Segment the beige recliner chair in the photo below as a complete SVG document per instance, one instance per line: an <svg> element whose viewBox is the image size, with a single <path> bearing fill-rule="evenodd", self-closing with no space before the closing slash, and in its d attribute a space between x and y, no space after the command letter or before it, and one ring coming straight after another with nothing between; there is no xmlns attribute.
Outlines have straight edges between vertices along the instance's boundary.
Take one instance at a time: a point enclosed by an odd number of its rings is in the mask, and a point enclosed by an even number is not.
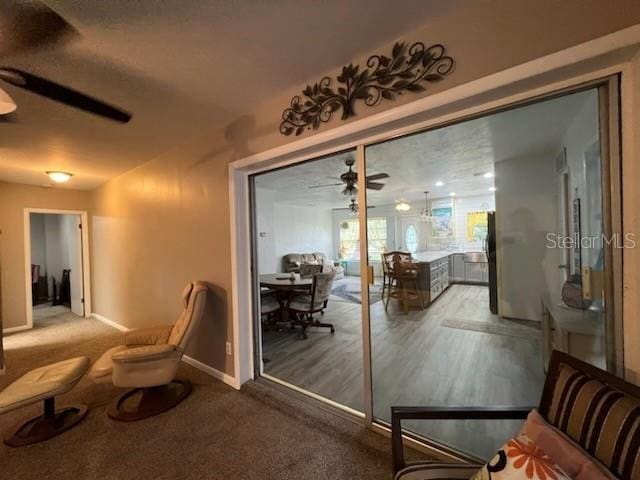
<svg viewBox="0 0 640 480"><path fill-rule="evenodd" d="M184 309L175 325L161 326L135 330L126 333L124 344L112 348L104 353L93 365L89 375L96 383L112 383L116 386L134 388L116 399L107 410L108 415L114 419L124 421L140 420L163 412L174 407L191 393L192 387L188 381L176 380L175 376L182 356L189 342L194 335L203 316L206 301L207 287L203 282L198 281L187 284L182 295Z"/></svg>

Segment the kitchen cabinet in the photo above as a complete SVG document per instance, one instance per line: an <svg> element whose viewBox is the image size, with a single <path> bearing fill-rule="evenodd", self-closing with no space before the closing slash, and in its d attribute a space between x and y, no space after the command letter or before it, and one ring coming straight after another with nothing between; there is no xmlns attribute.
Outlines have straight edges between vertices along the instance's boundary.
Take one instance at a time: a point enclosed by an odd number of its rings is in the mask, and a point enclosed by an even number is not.
<svg viewBox="0 0 640 480"><path fill-rule="evenodd" d="M450 255L450 278L451 282L465 282L465 272L464 253L455 253Z"/></svg>
<svg viewBox="0 0 640 480"><path fill-rule="evenodd" d="M441 252L421 252L413 256L418 268L418 288L421 292L425 305L430 304L453 283L488 284L488 266L486 254L482 252L453 253Z"/></svg>
<svg viewBox="0 0 640 480"><path fill-rule="evenodd" d="M482 252L477 252L473 253L467 253L463 255L464 265L464 283L484 284L488 284L488 266L486 254Z"/></svg>
<svg viewBox="0 0 640 480"><path fill-rule="evenodd" d="M430 282L430 301L434 300L450 285L449 260L446 256L434 261L429 264Z"/></svg>
<svg viewBox="0 0 640 480"><path fill-rule="evenodd" d="M485 283L488 281L487 274L487 263L465 263L465 275L464 280L465 282L480 283Z"/></svg>

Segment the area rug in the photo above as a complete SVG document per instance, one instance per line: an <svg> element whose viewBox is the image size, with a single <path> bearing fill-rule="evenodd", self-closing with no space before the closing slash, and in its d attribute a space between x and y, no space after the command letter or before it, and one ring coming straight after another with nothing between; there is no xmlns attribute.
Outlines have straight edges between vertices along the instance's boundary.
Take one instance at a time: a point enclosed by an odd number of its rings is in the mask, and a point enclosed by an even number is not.
<svg viewBox="0 0 640 480"><path fill-rule="evenodd" d="M334 300L362 304L362 297L360 281L359 277L354 277L358 279L350 278L340 280L335 282L331 294ZM382 287L378 285L369 285L369 304L371 305L381 300Z"/></svg>
<svg viewBox="0 0 640 480"><path fill-rule="evenodd" d="M539 340L542 338L541 325L537 322L521 320L515 320L500 318L495 318L489 319L480 317L476 319L445 318L441 325L445 327L500 335L534 340Z"/></svg>

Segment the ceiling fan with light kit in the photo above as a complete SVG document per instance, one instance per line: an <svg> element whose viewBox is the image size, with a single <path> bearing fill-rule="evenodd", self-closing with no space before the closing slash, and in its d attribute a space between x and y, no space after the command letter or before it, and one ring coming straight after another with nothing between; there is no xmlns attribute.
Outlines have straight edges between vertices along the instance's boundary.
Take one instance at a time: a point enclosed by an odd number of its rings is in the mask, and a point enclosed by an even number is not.
<svg viewBox="0 0 640 480"><path fill-rule="evenodd" d="M62 45L79 37L78 31L62 17L44 4L36 0L0 0L0 59L24 52L30 52ZM63 104L119 123L126 123L132 118L131 114L96 98L38 75L10 66L5 66L0 64L0 80L10 85ZM6 115L16 110L18 106L7 92L0 88L0 115Z"/></svg>
<svg viewBox="0 0 640 480"><path fill-rule="evenodd" d="M339 208L334 208L333 210L339 211L343 210L347 210L350 214L356 215L359 211L359 206L355 198L351 198L350 202L348 206L349 207ZM377 208L375 206L367 206L367 209Z"/></svg>
<svg viewBox="0 0 640 480"><path fill-rule="evenodd" d="M348 168L348 171L340 175L340 177L328 177L332 179L340 180L340 183L335 183L319 185L315 185L308 187L312 189L333 187L345 185L341 193L346 196L356 197L358 190L357 188L358 178L357 172L353 171L353 167L355 163L355 159L353 157L349 157L345 160L345 164ZM381 180L389 177L388 173L380 173L366 176L366 188L378 191L382 189L385 185L384 183L377 182L377 180Z"/></svg>

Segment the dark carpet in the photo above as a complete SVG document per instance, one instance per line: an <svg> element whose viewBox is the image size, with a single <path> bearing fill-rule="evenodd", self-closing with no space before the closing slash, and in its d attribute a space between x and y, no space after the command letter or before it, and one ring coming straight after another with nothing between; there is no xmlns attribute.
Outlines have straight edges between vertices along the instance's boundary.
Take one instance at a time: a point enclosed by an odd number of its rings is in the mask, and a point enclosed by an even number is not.
<svg viewBox="0 0 640 480"><path fill-rule="evenodd" d="M122 391L111 386L97 386L85 377L72 392L59 397L58 405L77 403L89 404L90 411L85 420L75 428L45 443L19 448L0 445L0 477L13 480L30 479L111 479L116 480L137 479L391 479L389 440L321 407L315 401L299 399L262 382L250 382L239 392L187 365L182 365L178 376L194 382L194 393L175 409L153 418L130 424L114 422L106 417L105 406ZM105 349L122 342L122 334L94 319L85 319L66 314L43 319L34 330L7 335L5 341L6 376L0 378L0 390L32 368L79 355L86 355L95 360ZM40 413L41 405L35 405L0 416L0 430L4 430L18 421Z"/></svg>

